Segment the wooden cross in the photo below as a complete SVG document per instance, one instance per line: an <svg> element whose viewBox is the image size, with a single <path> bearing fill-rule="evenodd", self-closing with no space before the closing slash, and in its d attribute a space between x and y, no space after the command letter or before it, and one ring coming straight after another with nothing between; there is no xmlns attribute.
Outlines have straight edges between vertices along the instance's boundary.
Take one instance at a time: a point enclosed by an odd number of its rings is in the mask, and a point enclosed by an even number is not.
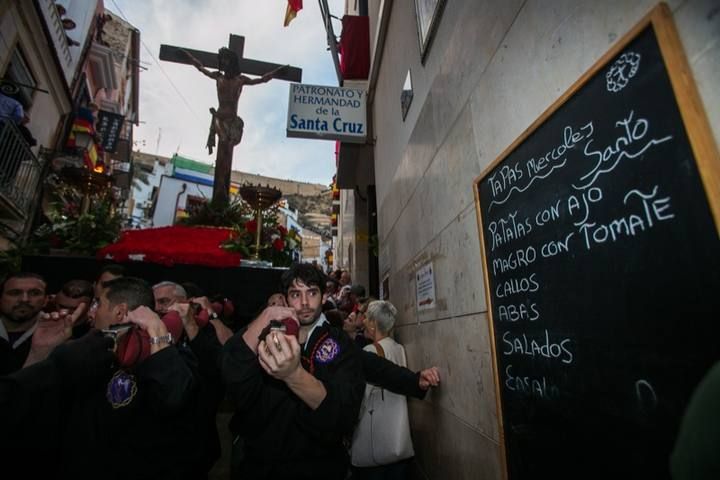
<svg viewBox="0 0 720 480"><path fill-rule="evenodd" d="M244 58L243 56L245 37L237 35L230 34L228 44L228 48L238 56L240 72L255 75L262 75L281 66L277 64ZM180 47L162 44L160 47L160 52L159 56L160 60L190 65L191 63L184 55L179 52ZM184 49L200 61L205 67L218 69L218 53L208 52L190 49ZM276 76L275 78L293 82L301 83L302 79L302 69L297 67L289 67L283 73Z"/></svg>
<svg viewBox="0 0 720 480"><path fill-rule="evenodd" d="M220 204L228 204L229 196L232 168L233 151L235 144L218 135L219 140L217 146L213 190L213 203ZM160 60L184 64L193 65L193 63L181 50L188 52L205 68L219 69L219 55L215 53L182 48L168 45L161 45L159 56ZM261 76L278 69L281 65L244 58L243 53L245 40L243 36L230 34L228 45L228 49L237 56L240 73L244 73ZM301 83L302 69L295 67L287 67L280 72L273 75L274 78ZM220 102L220 85L218 82L218 96ZM214 139L214 133L211 129L210 138ZM215 111L211 109L214 119Z"/></svg>

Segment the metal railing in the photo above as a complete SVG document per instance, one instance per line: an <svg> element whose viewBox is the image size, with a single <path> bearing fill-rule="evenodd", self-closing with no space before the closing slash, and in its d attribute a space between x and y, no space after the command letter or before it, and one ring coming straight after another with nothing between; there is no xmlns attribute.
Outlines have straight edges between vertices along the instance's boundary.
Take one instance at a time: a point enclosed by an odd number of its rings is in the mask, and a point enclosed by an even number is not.
<svg viewBox="0 0 720 480"><path fill-rule="evenodd" d="M42 166L40 162L31 151L29 145L15 125L10 121L0 121L0 196L11 203L18 213L25 217L29 214L29 210L38 187Z"/></svg>

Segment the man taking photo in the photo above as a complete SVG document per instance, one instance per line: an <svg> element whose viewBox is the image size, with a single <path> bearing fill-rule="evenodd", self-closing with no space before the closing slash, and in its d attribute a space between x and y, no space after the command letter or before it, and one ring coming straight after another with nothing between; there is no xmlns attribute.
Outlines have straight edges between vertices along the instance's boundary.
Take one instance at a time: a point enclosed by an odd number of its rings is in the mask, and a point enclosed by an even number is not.
<svg viewBox="0 0 720 480"><path fill-rule="evenodd" d="M245 442L245 456L238 473L240 478L344 479L349 461L342 439L350 435L357 419L365 384L359 352L342 330L330 326L321 311L325 277L310 264L295 264L282 276L282 287L289 307L268 307L244 330L235 335L225 345L222 366L223 376L236 409L235 423ZM298 337L278 329L267 331L273 320L291 322L290 327L299 327Z"/></svg>

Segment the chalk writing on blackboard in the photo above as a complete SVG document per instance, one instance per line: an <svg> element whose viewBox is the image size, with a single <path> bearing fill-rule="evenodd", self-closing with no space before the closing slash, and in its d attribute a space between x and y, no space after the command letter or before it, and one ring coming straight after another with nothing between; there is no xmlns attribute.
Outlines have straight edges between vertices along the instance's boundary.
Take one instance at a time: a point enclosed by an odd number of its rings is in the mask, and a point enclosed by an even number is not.
<svg viewBox="0 0 720 480"><path fill-rule="evenodd" d="M630 199L637 200L632 204L636 207L633 212L623 216L615 218L606 223L592 222L587 221L578 227L584 240L584 244L589 251L594 244L602 244L609 240L615 242L624 237L633 237L640 232L648 230L663 221L671 220L676 217L670 210L670 197L656 198L658 193L657 184L650 193L644 193L638 189L634 189L628 192L622 202L627 205Z"/></svg>
<svg viewBox="0 0 720 480"><path fill-rule="evenodd" d="M572 364L574 356L570 348L572 341L568 338L551 338L550 332L545 328L541 336L536 338L524 333L517 335L513 335L507 331L502 334L503 350L503 355L509 355L518 354L532 357L539 356L551 359L557 359L566 364Z"/></svg>
<svg viewBox="0 0 720 480"><path fill-rule="evenodd" d="M625 52L619 57L606 74L607 88L609 92L618 92L627 86L630 79L635 76L639 68L641 55L633 52Z"/></svg>
<svg viewBox="0 0 720 480"><path fill-rule="evenodd" d="M559 397L560 393L560 389L544 376L534 377L527 375L518 374L515 370L513 364L508 364L505 370L505 376L504 387L512 392L543 399L551 399Z"/></svg>
<svg viewBox="0 0 720 480"><path fill-rule="evenodd" d="M523 166L517 163L511 166L503 165L496 174L489 177L488 181L492 188L493 199L489 206L488 211L495 205L501 205L508 201L513 193L523 193L537 180L544 180L556 170L565 166L567 159L566 154L583 140L593 136L593 122L589 122L575 131L571 126L566 126L562 132L562 142L540 156L531 158L523 162ZM527 174L528 182L522 182L522 186L515 185L520 182ZM506 192L505 196L498 199L494 197Z"/></svg>
<svg viewBox="0 0 720 480"><path fill-rule="evenodd" d="M672 135L667 135L657 138L644 139L649 130L649 121L644 118L634 119L635 113L632 109L626 117L615 122L615 128L621 127L621 134L610 145L598 151L592 147L593 139L588 140L584 148L584 155L593 159L595 163L589 172L580 177L581 184L572 186L577 189L584 189L592 186L599 176L606 173L612 172L623 159L634 159L639 157L652 147L668 141L672 139ZM640 142L639 146L634 142Z"/></svg>

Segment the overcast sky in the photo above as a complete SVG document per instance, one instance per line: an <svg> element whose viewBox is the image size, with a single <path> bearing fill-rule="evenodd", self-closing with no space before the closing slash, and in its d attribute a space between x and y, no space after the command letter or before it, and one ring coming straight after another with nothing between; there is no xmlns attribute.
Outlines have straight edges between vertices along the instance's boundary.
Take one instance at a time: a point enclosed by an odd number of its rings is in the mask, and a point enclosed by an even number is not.
<svg viewBox="0 0 720 480"><path fill-rule="evenodd" d="M227 44L230 33L245 36L244 56L251 59L296 66L303 69L303 84L338 85L317 1L305 0L303 9L288 27L282 27L287 1L280 0L105 0L105 7L123 17L140 30L141 40L147 48L141 47L141 65L147 69L140 72L140 119L143 123L134 130L135 150L169 157L176 153L203 162L214 163L215 152L210 157L205 148L210 120L209 107L217 107L215 83L191 66L165 62L156 63L161 43L214 52ZM289 81L273 80L266 84L245 87L239 102L238 112L245 122L243 141L234 150L233 169L268 176L329 185L335 172L334 141L286 138ZM344 0L328 0L332 15L342 17ZM180 98L162 70L167 74L184 98ZM340 35L340 21L334 21L336 35Z"/></svg>

